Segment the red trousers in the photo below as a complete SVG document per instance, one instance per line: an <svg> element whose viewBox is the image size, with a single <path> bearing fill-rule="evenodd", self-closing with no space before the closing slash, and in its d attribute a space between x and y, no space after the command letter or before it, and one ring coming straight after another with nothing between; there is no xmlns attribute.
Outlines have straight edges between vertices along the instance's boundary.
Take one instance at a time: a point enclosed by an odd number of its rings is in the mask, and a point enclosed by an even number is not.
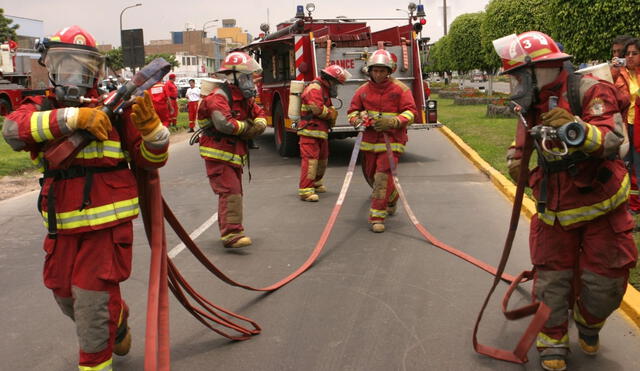
<svg viewBox="0 0 640 371"><path fill-rule="evenodd" d="M624 204L608 214L587 223L577 228L566 230L557 223L551 226L541 221L535 215L531 221L530 239L531 259L537 271L534 283L535 295L552 309L551 315L538 337L538 348L553 347L567 347L568 311L574 308L574 317L579 330L588 335L597 335L605 320L619 305L624 293L630 268L634 266L637 258L637 250L631 234L633 221Z"/></svg>
<svg viewBox="0 0 640 371"><path fill-rule="evenodd" d="M195 122L197 118L197 115L198 101L189 101L188 104L189 127L193 129L195 126Z"/></svg>
<svg viewBox="0 0 640 371"><path fill-rule="evenodd" d="M301 161L301 169L298 194L303 196L315 193L315 187L320 185L325 172L329 154L328 139L317 138L300 135L299 142Z"/></svg>
<svg viewBox="0 0 640 371"><path fill-rule="evenodd" d="M43 274L45 286L52 290L55 298L64 313L75 321L80 349L79 354L79 365L84 366L96 366L111 360L114 341L120 315L124 305L120 292L119 283L127 279L131 271L132 253L131 249L133 238L132 225L130 221L110 228L78 234L67 235L59 234L56 239L45 238L44 245L46 254Z"/></svg>
<svg viewBox="0 0 640 371"><path fill-rule="evenodd" d="M212 190L218 195L218 223L222 242L226 246L231 245L239 239L244 237L244 229L242 223L242 168L232 166L222 162L205 160L205 164L207 173Z"/></svg>
<svg viewBox="0 0 640 371"><path fill-rule="evenodd" d="M384 222L387 215L387 206L395 204L399 196L396 191L391 172L388 157L386 152L378 152L364 151L362 159L362 166L365 178L369 184L372 184L373 188L371 200L371 205L368 219L370 223ZM395 165L396 167L401 153L393 152Z"/></svg>
<svg viewBox="0 0 640 371"><path fill-rule="evenodd" d="M160 119L162 123L165 127L169 126L169 119L170 119L169 115L169 111L168 107L164 104L156 104L154 101L154 108Z"/></svg>
<svg viewBox="0 0 640 371"><path fill-rule="evenodd" d="M173 114L169 114L169 124L175 126L177 122L178 110L178 106L177 99L171 99L170 97L170 102L171 106L173 109Z"/></svg>

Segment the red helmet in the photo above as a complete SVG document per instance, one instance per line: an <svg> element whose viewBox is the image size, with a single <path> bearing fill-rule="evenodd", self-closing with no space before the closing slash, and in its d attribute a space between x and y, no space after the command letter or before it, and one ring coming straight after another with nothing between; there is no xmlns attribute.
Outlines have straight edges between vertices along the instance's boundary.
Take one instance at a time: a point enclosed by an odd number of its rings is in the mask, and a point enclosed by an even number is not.
<svg viewBox="0 0 640 371"><path fill-rule="evenodd" d="M62 29L49 39L44 41L41 49L42 53L40 61L47 69L54 84L58 86L75 86L89 88L93 88L97 81L103 73L104 67L104 58L97 49L95 40L93 36L78 26L70 26Z"/></svg>
<svg viewBox="0 0 640 371"><path fill-rule="evenodd" d="M336 80L339 84L344 84L346 80L350 79L352 75L348 71L343 68L339 66L334 64L327 67L321 70L322 73Z"/></svg>
<svg viewBox="0 0 640 371"><path fill-rule="evenodd" d="M550 37L544 33L536 31L529 31L516 36L515 34L510 35L493 41L494 48L502 60L503 73L509 73L521 67L538 63L552 61L561 61L571 58L572 56L561 51L556 42Z"/></svg>
<svg viewBox="0 0 640 371"><path fill-rule="evenodd" d="M217 73L224 73L228 72L235 71L245 74L251 74L262 70L260 66L251 56L244 52L239 51L235 51L228 54L222 64Z"/></svg>
<svg viewBox="0 0 640 371"><path fill-rule="evenodd" d="M379 66L386 67L390 69L391 73L395 72L397 65L396 60L397 62L397 57L388 51L383 49L377 49L369 58L367 64L367 69L375 66Z"/></svg>

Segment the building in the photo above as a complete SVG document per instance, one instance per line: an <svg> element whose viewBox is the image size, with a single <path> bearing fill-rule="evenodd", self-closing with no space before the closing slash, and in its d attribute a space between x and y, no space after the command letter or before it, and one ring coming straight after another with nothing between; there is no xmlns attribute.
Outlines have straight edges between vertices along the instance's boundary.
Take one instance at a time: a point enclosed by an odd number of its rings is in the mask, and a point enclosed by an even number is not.
<svg viewBox="0 0 640 371"><path fill-rule="evenodd" d="M224 39L230 50L250 43L252 39L251 35L245 32L239 27L236 26L236 19L222 19L222 28L217 28L217 37L220 39Z"/></svg>

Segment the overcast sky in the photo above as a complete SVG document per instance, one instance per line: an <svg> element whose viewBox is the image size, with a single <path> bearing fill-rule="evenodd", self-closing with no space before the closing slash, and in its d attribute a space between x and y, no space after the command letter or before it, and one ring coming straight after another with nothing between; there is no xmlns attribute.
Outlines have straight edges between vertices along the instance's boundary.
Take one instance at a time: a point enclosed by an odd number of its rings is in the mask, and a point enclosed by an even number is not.
<svg viewBox="0 0 640 371"><path fill-rule="evenodd" d="M302 5L312 1L286 0L135 0L60 0L56 1L40 0L1 0L6 15L43 20L45 37L66 26L77 24L93 34L99 44L120 45L119 32L120 12L126 7L141 2L142 6L125 10L122 18L123 28L143 28L145 44L151 40L170 39L170 31L183 31L188 23L200 30L206 22L214 19L235 18L239 27L245 29L255 37L259 32L259 24L267 22L267 13L272 32L276 29L276 25L293 17L298 4ZM405 13L394 9L406 9L410 1L370 0L315 0L316 10L312 15L317 18L332 18L336 16L359 17L405 17ZM427 15L427 24L423 31L423 37L431 37L432 42L443 36L442 0L413 1L424 4ZM448 11L447 20L449 24L457 15L484 10L489 0L447 0ZM399 24L393 21L368 21L373 31ZM212 35L216 28L208 25L220 25L220 23L208 23L207 30Z"/></svg>

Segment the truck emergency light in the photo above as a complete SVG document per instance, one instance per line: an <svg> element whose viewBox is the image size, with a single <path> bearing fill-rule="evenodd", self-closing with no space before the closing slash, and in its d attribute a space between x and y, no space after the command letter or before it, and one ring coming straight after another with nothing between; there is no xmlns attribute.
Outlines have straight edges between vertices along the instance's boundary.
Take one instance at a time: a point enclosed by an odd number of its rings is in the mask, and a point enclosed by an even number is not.
<svg viewBox="0 0 640 371"><path fill-rule="evenodd" d="M424 5L420 4L418 5L417 6L417 11L416 16L421 18L426 16L424 9ZM422 24L424 24L423 22ZM426 24L426 21L425 22Z"/></svg>

